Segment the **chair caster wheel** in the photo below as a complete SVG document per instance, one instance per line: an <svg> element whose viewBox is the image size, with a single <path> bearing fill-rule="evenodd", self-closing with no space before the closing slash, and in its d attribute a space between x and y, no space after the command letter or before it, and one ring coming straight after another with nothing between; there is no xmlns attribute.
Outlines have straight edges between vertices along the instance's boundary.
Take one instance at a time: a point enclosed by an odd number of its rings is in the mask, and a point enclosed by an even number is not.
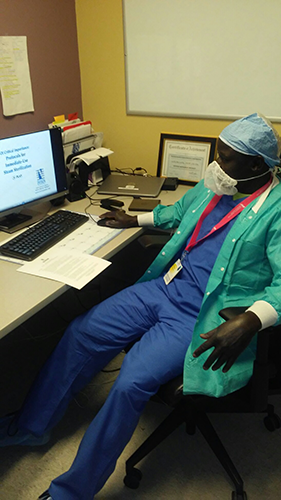
<svg viewBox="0 0 281 500"><path fill-rule="evenodd" d="M281 427L281 421L280 417L276 414L274 412L274 414L264 417L264 424L268 431L269 430L271 432Z"/></svg>
<svg viewBox="0 0 281 500"><path fill-rule="evenodd" d="M237 491L233 491L232 494L232 500L247 500L247 495L245 491L244 490L241 494L236 492Z"/></svg>
<svg viewBox="0 0 281 500"><path fill-rule="evenodd" d="M125 476L123 481L125 485L131 489L137 489L142 478L142 474L140 470L136 468L132 468L129 473Z"/></svg>

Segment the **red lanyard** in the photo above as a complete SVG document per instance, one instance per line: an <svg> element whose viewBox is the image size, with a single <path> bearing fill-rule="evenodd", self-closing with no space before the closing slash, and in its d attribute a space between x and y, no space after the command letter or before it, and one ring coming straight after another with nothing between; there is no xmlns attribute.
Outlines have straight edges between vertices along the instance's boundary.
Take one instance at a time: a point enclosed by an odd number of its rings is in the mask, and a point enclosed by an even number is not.
<svg viewBox="0 0 281 500"><path fill-rule="evenodd" d="M185 249L186 252L190 251L196 244L203 240L222 227L235 217L248 205L256 198L259 196L268 188L272 181L272 178L266 184L256 191L246 199L244 199L230 211L227 215L223 217L219 223L214 226L208 234L198 240L197 239L199 233L204 220L211 212L223 196L215 195L209 203L201 215L199 219L192 235L189 243Z"/></svg>

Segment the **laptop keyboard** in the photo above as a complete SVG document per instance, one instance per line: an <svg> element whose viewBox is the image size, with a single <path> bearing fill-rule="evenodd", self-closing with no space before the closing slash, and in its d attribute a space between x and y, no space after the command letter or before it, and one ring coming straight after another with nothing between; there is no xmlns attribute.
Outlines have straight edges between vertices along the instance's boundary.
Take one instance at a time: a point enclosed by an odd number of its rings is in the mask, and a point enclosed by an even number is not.
<svg viewBox="0 0 281 500"><path fill-rule="evenodd" d="M17 236L16 236L0 247L0 253L3 255L18 258L24 260L30 261L34 259L58 242L81 225L89 220L87 216L85 215L63 210L59 210Z"/></svg>

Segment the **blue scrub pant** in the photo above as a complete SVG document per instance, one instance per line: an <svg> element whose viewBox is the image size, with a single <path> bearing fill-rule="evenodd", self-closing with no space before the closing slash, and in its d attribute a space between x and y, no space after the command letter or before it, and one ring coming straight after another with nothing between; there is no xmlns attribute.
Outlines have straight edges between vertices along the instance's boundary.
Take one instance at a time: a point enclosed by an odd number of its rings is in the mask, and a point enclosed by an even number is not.
<svg viewBox="0 0 281 500"><path fill-rule="evenodd" d="M56 424L64 413L70 400L80 390L130 342L140 338L125 356L119 375L114 384L106 401L86 431L73 464L68 471L52 481L49 491L54 500L92 500L94 496L102 487L114 469L119 456L131 437L146 403L162 384L182 373L185 354L190 342L196 318L188 318L184 310L171 303L160 283L157 279L151 282L138 284L124 290L96 306L90 311L74 320L67 329L62 339L42 370L26 401L18 421L19 428L41 435Z"/></svg>

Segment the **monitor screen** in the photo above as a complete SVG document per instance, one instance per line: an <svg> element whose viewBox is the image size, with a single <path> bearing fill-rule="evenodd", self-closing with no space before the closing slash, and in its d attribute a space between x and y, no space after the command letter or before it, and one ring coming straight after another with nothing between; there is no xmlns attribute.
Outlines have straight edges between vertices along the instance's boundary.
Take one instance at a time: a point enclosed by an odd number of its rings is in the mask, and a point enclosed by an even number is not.
<svg viewBox="0 0 281 500"><path fill-rule="evenodd" d="M26 209L33 205L52 200L68 193L66 173L61 135L60 130L55 128L7 138L0 139L0 229L8 230L31 219L32 215Z"/></svg>

